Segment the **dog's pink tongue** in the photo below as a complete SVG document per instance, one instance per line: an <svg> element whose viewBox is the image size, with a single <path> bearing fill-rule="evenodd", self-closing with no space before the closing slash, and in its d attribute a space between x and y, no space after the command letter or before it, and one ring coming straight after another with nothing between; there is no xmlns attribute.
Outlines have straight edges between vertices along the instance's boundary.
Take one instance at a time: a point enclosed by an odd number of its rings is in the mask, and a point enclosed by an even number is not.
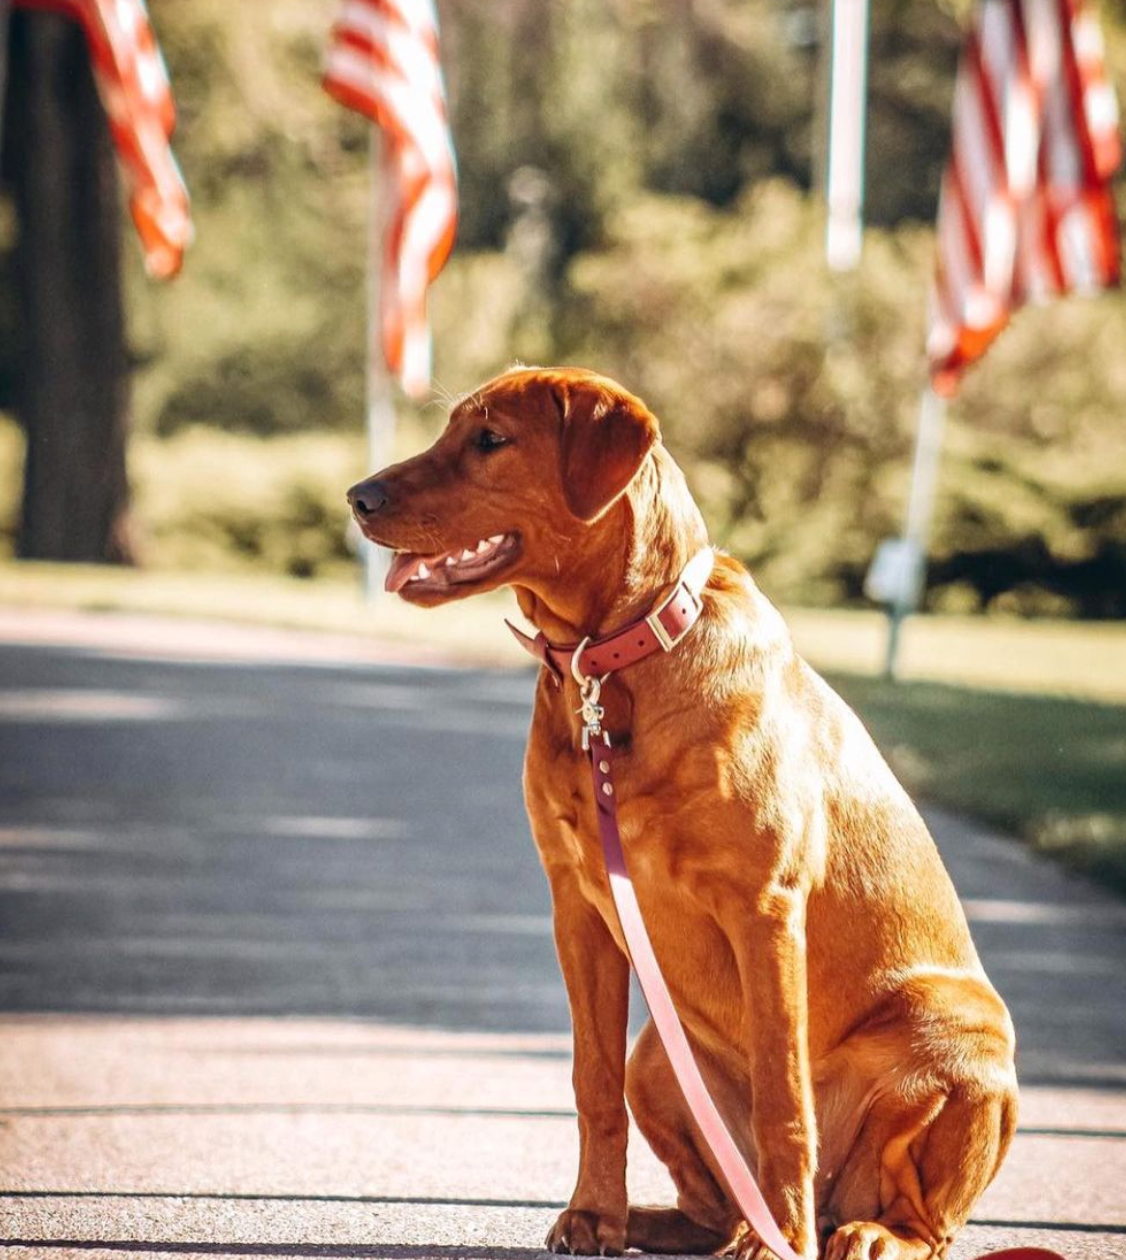
<svg viewBox="0 0 1126 1260"><path fill-rule="evenodd" d="M398 553L394 558L385 577L385 590L390 593L397 593L417 571L425 559L423 556L409 553Z"/></svg>

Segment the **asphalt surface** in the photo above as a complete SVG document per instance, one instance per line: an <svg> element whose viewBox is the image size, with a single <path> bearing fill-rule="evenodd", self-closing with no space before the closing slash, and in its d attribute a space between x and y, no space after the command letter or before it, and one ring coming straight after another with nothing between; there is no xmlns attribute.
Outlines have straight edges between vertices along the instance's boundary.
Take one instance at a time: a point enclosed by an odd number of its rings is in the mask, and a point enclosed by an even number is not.
<svg viewBox="0 0 1126 1260"><path fill-rule="evenodd" d="M157 644L114 652L112 633L72 648L0 643L0 1246L22 1256L218 1255L532 1258L573 1181L576 1149L565 1002L551 944L548 896L523 817L519 782L533 675L304 660L224 660L212 641L205 660L168 659ZM1023 1124L1012 1154L952 1254L956 1260L1016 1242L1055 1247L1071 1258L1126 1256L1126 906L948 815L929 816L965 903L986 965L1018 1023ZM642 1201L671 1198L663 1173L638 1141L631 1145L631 1190Z"/></svg>

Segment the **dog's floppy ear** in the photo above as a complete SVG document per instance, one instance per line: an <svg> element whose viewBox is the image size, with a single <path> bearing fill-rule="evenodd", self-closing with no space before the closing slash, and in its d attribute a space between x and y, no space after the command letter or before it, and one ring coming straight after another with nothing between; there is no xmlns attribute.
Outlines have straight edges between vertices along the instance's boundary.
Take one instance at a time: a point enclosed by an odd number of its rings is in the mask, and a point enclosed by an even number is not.
<svg viewBox="0 0 1126 1260"><path fill-rule="evenodd" d="M638 400L624 391L611 391L597 381L573 381L556 384L552 392L562 418L561 463L564 498L570 511L581 520L592 521L608 508L625 490L638 471L659 433L656 417Z"/></svg>

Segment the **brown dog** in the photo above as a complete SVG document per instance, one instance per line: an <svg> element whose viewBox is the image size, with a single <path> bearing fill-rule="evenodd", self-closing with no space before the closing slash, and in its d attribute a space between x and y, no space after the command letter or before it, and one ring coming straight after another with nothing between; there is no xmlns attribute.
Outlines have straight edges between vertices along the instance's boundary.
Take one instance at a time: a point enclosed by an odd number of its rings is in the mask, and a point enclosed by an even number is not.
<svg viewBox="0 0 1126 1260"><path fill-rule="evenodd" d="M812 1258L823 1240L826 1260L940 1256L996 1172L1015 1130L1016 1100L1012 1022L978 961L957 896L923 822L852 712L796 654L781 618L737 562L718 554L698 622L680 645L610 677L603 692L607 727L620 751L616 769L622 839L658 958L714 1098L795 1250ZM604 634L646 613L707 541L703 522L646 406L616 384L592 373L569 370L507 372L459 404L433 448L354 487L348 498L367 538L396 550L387 587L424 606L510 583L526 617L556 644ZM578 688L541 672L525 772L526 805L553 897L556 943L571 1005L581 1152L576 1190L547 1239L553 1251L614 1254L627 1247L665 1252L758 1251L686 1109L650 1023L626 1062L628 965L597 838L588 767L579 749ZM625 1183L627 1100L641 1132L668 1167L679 1193L677 1209L628 1207Z"/></svg>

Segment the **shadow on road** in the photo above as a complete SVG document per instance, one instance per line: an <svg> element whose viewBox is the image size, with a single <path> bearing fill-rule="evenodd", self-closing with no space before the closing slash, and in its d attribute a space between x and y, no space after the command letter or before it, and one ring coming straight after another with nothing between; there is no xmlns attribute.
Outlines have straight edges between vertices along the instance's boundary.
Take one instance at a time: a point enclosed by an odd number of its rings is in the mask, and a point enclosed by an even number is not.
<svg viewBox="0 0 1126 1260"><path fill-rule="evenodd" d="M564 1030L568 1020L551 937L548 894L524 817L519 779L532 690L531 674L168 664L47 650L0 649L0 1007L4 1010L170 1014L346 1016L462 1028Z"/></svg>
<svg viewBox="0 0 1126 1260"><path fill-rule="evenodd" d="M524 818L519 779L533 683L531 673L169 663L63 650L3 646L0 659L0 1007L7 1012L103 1012L172 1015L317 1015L496 1031L565 1031L569 1023L551 937L549 898ZM1015 1013L1025 1079L1120 1088L1125 1080L1126 909L1011 846L937 814L934 829L967 905L986 967Z"/></svg>

